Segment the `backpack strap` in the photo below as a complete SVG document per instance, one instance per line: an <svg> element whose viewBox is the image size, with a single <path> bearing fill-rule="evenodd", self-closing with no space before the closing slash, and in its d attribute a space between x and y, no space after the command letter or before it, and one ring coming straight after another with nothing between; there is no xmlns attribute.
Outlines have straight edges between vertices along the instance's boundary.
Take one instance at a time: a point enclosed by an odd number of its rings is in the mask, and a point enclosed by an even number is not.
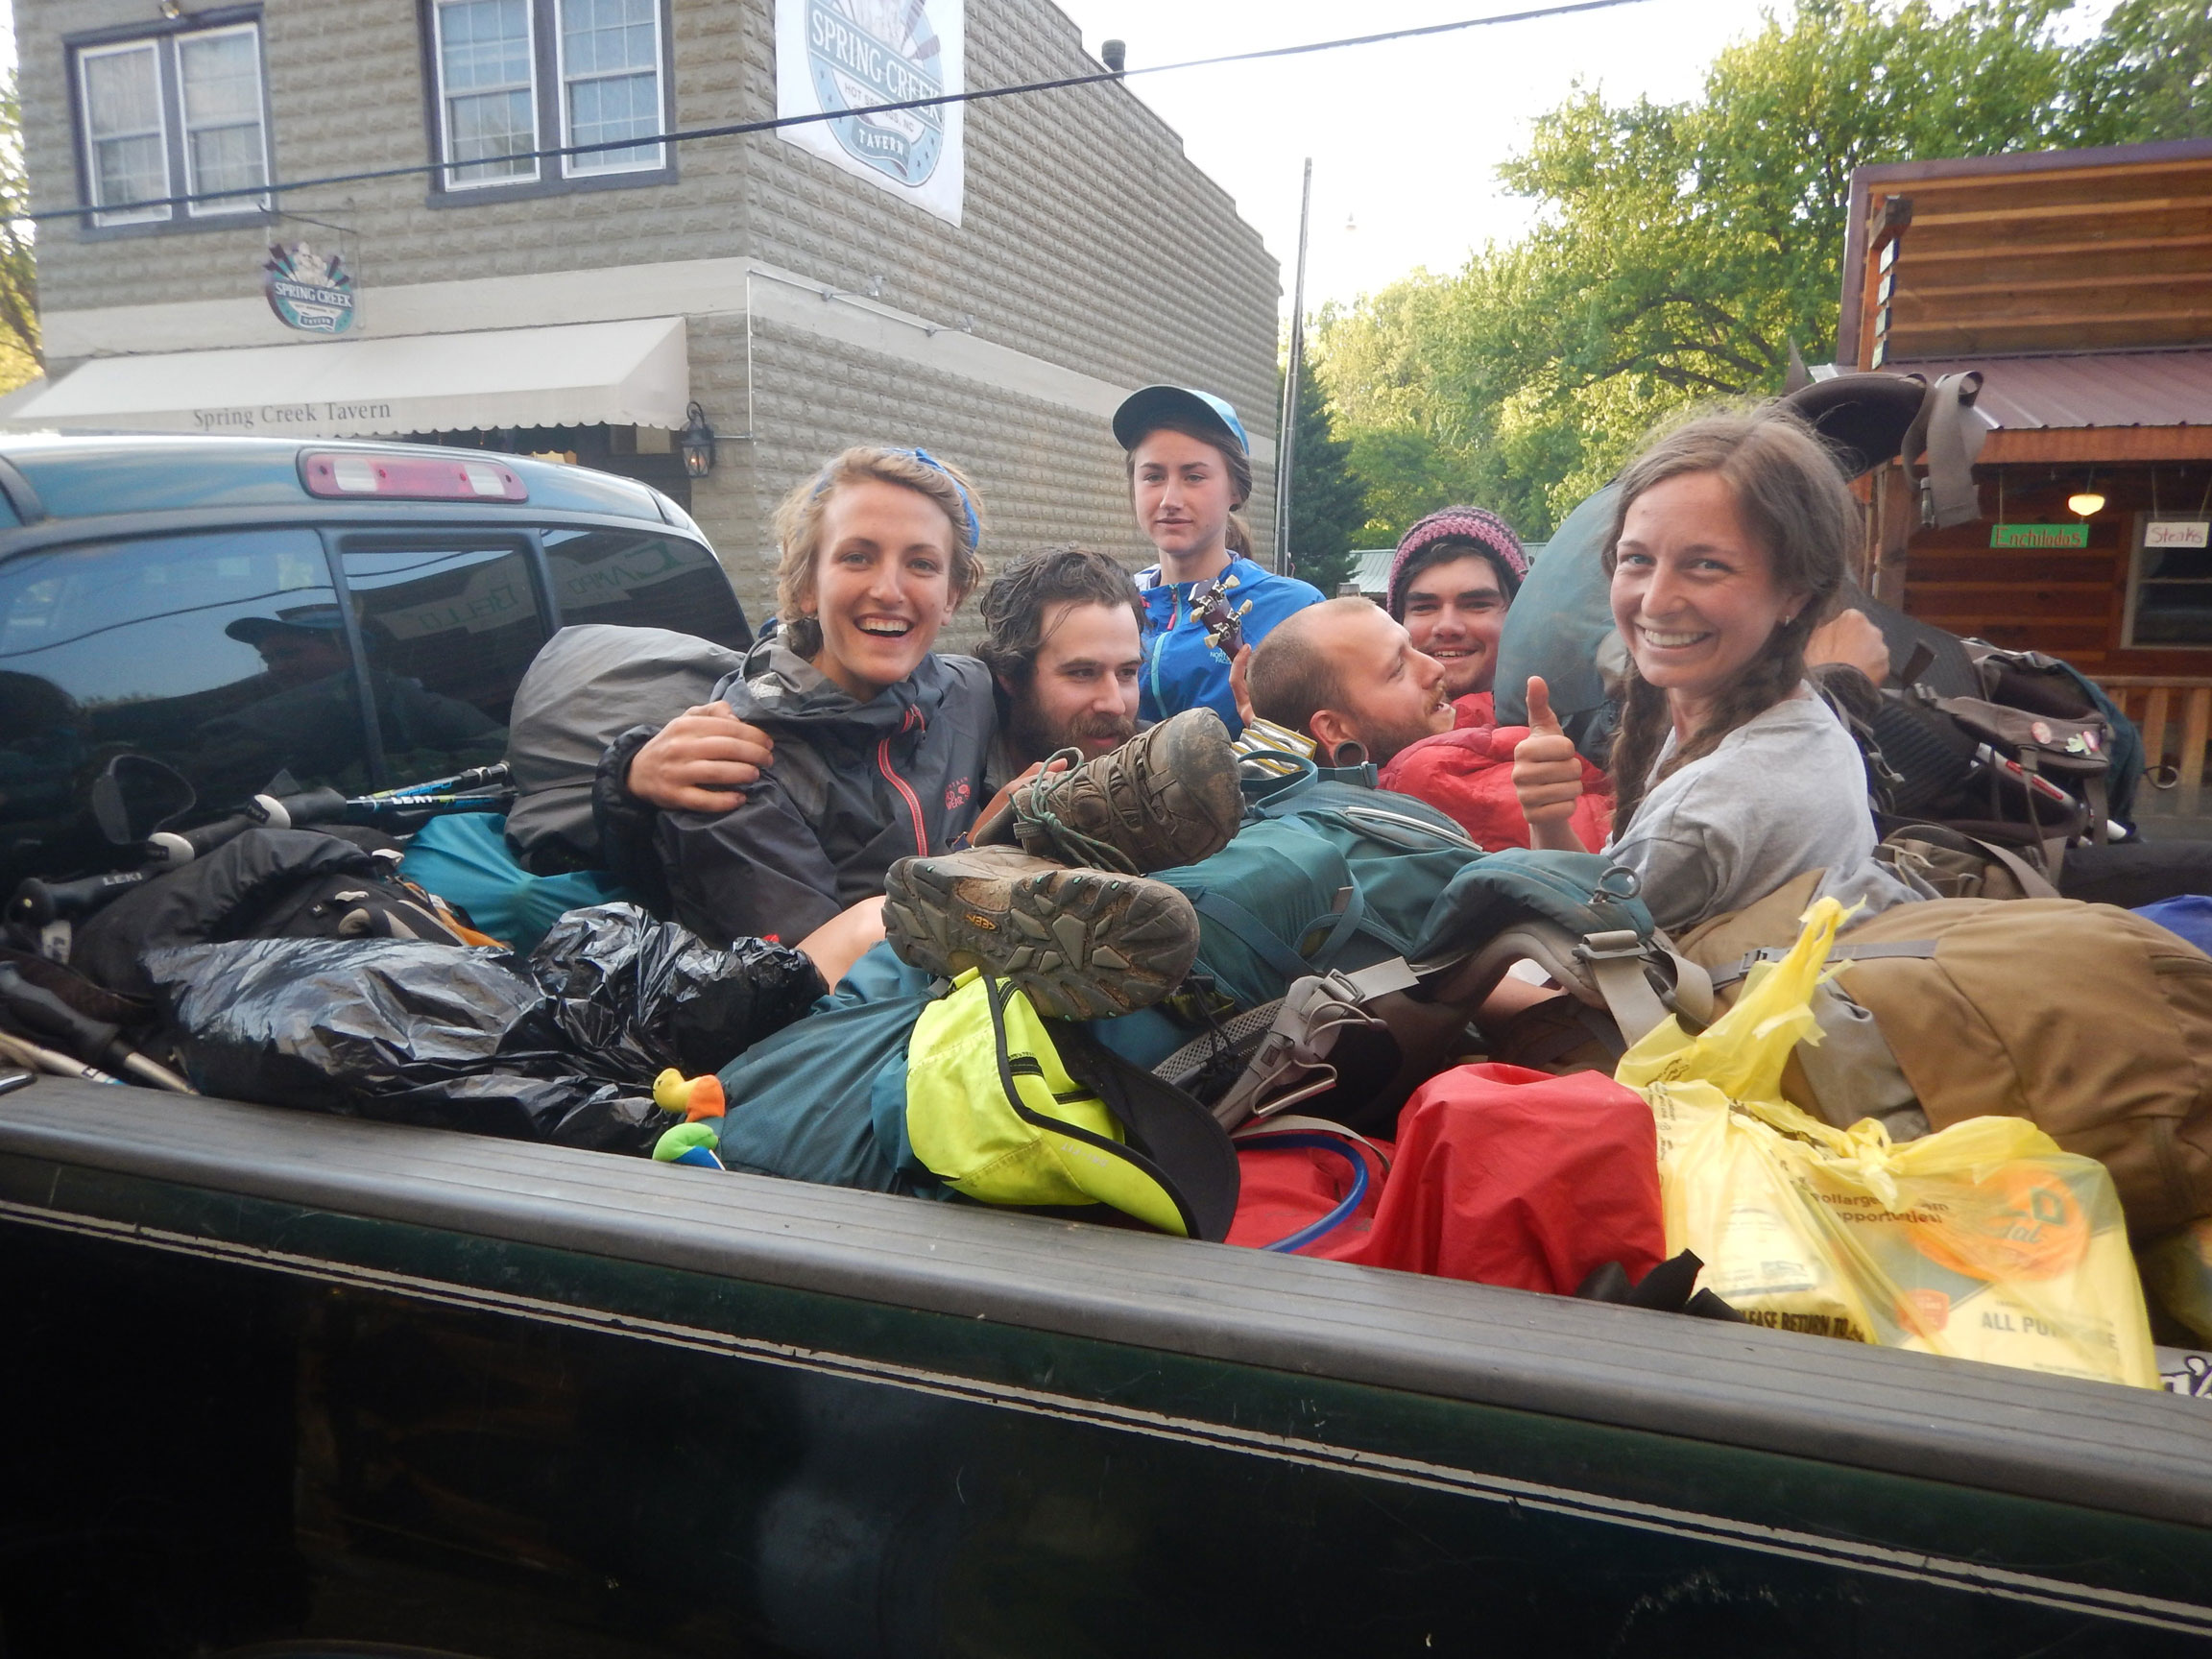
<svg viewBox="0 0 2212 1659"><path fill-rule="evenodd" d="M1715 983L1703 968L1675 952L1659 934L1646 940L1630 929L1586 935L1574 951L1630 1046L1673 1014L1695 1024L1708 1023L1713 1017ZM1671 967L1673 981L1671 993L1664 1000L1647 971L1658 960Z"/></svg>
<svg viewBox="0 0 2212 1659"><path fill-rule="evenodd" d="M1292 982L1245 1069L1213 1109L1217 1120L1232 1130L1251 1118L1263 1118L1327 1091L1336 1083L1336 1071L1327 1059L1346 1026L1381 1024L1364 1007L1379 997L1414 988L1420 981L1403 958L1394 958L1352 974L1307 974Z"/></svg>
<svg viewBox="0 0 2212 1659"><path fill-rule="evenodd" d="M1993 858L2009 873L2022 889L2024 897L2034 899L2055 899L2062 896L2051 878L2008 849L1998 844L1969 836L1975 845ZM2055 852L2047 845L2045 851L2052 872L2056 874L2063 847Z"/></svg>
<svg viewBox="0 0 2212 1659"><path fill-rule="evenodd" d="M1907 941L1836 946L1827 953L1830 962L1887 959L1909 959L1931 960L1937 955L1938 941ZM1724 989L1745 978L1752 968L1762 962L1778 961L1789 955L1794 946L1764 948L1747 952L1735 965L1713 974L1710 982L1715 990Z"/></svg>

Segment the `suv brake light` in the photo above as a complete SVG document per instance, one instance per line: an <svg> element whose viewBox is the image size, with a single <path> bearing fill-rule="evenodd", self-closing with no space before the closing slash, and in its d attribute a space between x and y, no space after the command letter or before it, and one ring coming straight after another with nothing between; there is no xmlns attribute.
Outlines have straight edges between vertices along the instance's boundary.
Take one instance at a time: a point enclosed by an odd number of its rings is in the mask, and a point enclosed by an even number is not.
<svg viewBox="0 0 2212 1659"><path fill-rule="evenodd" d="M334 498L483 499L520 502L529 498L522 478L499 461L313 451L301 455L299 466L304 489L314 497Z"/></svg>

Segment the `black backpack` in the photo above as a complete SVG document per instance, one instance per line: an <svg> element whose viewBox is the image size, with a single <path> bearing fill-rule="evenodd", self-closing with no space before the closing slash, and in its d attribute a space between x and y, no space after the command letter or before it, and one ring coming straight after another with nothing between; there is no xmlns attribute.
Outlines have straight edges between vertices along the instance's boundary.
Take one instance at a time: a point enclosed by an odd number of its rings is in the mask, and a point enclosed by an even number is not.
<svg viewBox="0 0 2212 1659"><path fill-rule="evenodd" d="M367 847L345 837L312 830L261 829L247 831L186 865L130 889L76 926L68 965L101 985L129 997L151 998L154 989L142 964L147 951L165 947L256 938L409 938L448 945L469 944L430 896L397 877L397 850Z"/></svg>
<svg viewBox="0 0 2212 1659"><path fill-rule="evenodd" d="M1900 675L1904 687L1875 693L1860 675L1815 672L1824 694L1860 744L1867 765L1870 802L1886 833L1906 825L1940 824L1976 838L2026 850L2032 863L2053 871L2064 847L2106 842L2110 819L2126 819L2143 771L2141 742L2130 722L2075 669L2040 653L2003 651L1979 640L1962 640L1981 695L1946 695L1926 681L1927 659L1917 651Z"/></svg>

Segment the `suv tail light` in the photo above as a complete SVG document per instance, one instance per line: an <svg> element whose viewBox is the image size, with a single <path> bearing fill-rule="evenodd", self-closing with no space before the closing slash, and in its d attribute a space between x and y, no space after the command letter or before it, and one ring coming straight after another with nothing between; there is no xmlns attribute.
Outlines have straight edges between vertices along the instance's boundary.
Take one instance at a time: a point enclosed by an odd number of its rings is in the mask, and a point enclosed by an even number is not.
<svg viewBox="0 0 2212 1659"><path fill-rule="evenodd" d="M302 454L299 464L303 486L312 496L330 498L478 499L517 502L527 501L527 490L520 476L508 466L493 460L310 451Z"/></svg>

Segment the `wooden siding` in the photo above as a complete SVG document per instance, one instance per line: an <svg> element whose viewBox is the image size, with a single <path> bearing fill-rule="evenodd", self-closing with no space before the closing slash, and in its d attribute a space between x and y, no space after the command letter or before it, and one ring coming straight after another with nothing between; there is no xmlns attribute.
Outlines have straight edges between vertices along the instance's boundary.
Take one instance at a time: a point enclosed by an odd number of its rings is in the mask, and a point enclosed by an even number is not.
<svg viewBox="0 0 2212 1659"><path fill-rule="evenodd" d="M2083 469L1978 468L1984 519L1944 530L1914 529L1906 565L1903 609L1955 634L1977 637L2008 648L2039 650L2061 657L2092 675L2212 677L2212 648L2121 648L2134 514L2152 510L2152 469L2140 468L2096 473L2095 488L2108 498L2105 509L2089 521L2089 545L2084 549L1992 548L1989 543L2003 479L2003 510L2008 523L2079 523L2065 500L2089 481ZM2169 517L2193 517L2212 479L2212 470L2200 464L2156 469L2156 508Z"/></svg>
<svg viewBox="0 0 2212 1659"><path fill-rule="evenodd" d="M2029 171L2004 171L1896 181L1872 191L1866 204L1868 264L1861 292L1860 341L1867 363L1961 355L2101 349L2187 344L2212 339L2212 156ZM1882 244L1894 238L1893 263L1885 271Z"/></svg>

